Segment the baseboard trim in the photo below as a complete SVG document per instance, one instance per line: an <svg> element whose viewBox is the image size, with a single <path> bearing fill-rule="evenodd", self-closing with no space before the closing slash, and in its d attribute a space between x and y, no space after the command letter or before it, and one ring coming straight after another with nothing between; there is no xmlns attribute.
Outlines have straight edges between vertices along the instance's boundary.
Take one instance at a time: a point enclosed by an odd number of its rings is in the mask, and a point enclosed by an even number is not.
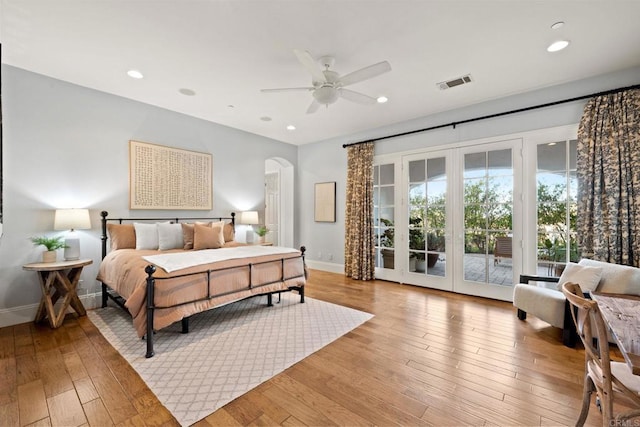
<svg viewBox="0 0 640 427"><path fill-rule="evenodd" d="M305 260L306 264L309 268L314 269L330 272L341 274L344 274L344 265L319 261L309 260Z"/></svg>
<svg viewBox="0 0 640 427"><path fill-rule="evenodd" d="M32 322L35 318L39 305L38 303L4 309L0 310L0 327L5 327L25 323ZM83 305L87 309L92 309L98 307L101 303L101 293L87 294L79 297ZM73 308L69 308L67 312L73 312Z"/></svg>

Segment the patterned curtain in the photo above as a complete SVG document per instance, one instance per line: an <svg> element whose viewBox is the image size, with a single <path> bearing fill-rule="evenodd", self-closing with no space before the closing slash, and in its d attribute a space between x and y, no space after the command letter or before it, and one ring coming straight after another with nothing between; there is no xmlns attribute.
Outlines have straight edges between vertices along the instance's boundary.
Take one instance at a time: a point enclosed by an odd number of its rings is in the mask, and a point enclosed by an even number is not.
<svg viewBox="0 0 640 427"><path fill-rule="evenodd" d="M619 264L640 266L640 90L635 89L591 98L585 107L578 131L577 158L578 196L577 228L579 243L583 257Z"/></svg>
<svg viewBox="0 0 640 427"><path fill-rule="evenodd" d="M375 266L375 252L373 230L373 157L374 150L373 142L347 146L348 155L345 221L345 275L354 279L365 280L374 280Z"/></svg>

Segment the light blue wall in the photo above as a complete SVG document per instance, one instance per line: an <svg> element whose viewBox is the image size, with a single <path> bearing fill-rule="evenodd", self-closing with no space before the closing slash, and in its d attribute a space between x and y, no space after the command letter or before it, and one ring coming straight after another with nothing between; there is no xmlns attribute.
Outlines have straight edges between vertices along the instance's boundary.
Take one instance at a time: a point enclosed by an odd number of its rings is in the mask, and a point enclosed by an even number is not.
<svg viewBox="0 0 640 427"><path fill-rule="evenodd" d="M90 208L93 230L80 231L82 256L94 259L94 264L84 269L82 294L95 292L99 288L95 278L100 258L99 213L104 210L117 217L163 215L203 216L210 215L227 215L233 211L264 208L264 165L267 158L282 157L297 167L297 147L163 109L53 79L2 64L2 83L4 131L4 233L0 241L0 310L34 304L39 301L40 292L36 274L22 270L22 264L40 261L41 249L34 247L27 238L34 235L53 234L53 209L60 207ZM214 198L212 211L185 212L129 211L128 142L131 139L214 154Z"/></svg>
<svg viewBox="0 0 640 427"><path fill-rule="evenodd" d="M312 265L330 270L342 271L344 260L344 213L347 157L343 144L386 136L503 112L580 96L640 83L640 67L625 71L570 83L474 105L352 135L301 146L299 150L298 216L301 220L299 237L308 249L308 258ZM551 107L460 125L454 129L450 127L381 141L375 144L375 155L396 153L441 145L578 123L586 101L576 101ZM313 191L315 182L337 181L337 223L313 223Z"/></svg>

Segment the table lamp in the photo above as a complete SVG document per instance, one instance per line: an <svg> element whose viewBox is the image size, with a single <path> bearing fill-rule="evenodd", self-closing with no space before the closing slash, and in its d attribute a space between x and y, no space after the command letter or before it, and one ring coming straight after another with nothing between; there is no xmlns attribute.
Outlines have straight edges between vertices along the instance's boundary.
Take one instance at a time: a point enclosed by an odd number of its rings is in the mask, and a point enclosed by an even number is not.
<svg viewBox="0 0 640 427"><path fill-rule="evenodd" d="M253 225L259 224L259 219L257 211L245 211L241 213L240 224L249 225L249 227L246 232L246 243L253 243L254 239L254 234Z"/></svg>
<svg viewBox="0 0 640 427"><path fill-rule="evenodd" d="M91 227L90 218L88 209L57 209L55 212L54 227L55 230L70 230L66 237L65 241L64 260L78 260L80 257L80 244L79 237L75 231L78 229L90 229Z"/></svg>

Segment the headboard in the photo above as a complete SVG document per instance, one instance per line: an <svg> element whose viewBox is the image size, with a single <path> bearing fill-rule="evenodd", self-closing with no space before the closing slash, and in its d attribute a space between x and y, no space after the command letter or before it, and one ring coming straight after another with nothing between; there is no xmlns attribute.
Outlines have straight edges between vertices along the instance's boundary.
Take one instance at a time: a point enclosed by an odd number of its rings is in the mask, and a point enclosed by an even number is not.
<svg viewBox="0 0 640 427"><path fill-rule="evenodd" d="M120 224L133 222L166 221L174 223L188 222L205 220L206 221L229 221L235 229L235 212L231 212L230 217L168 217L146 218L141 217L131 218L108 218L108 211L101 211L101 234L102 258L103 260L107 253L107 242L108 238L107 227L107 222L112 222Z"/></svg>

